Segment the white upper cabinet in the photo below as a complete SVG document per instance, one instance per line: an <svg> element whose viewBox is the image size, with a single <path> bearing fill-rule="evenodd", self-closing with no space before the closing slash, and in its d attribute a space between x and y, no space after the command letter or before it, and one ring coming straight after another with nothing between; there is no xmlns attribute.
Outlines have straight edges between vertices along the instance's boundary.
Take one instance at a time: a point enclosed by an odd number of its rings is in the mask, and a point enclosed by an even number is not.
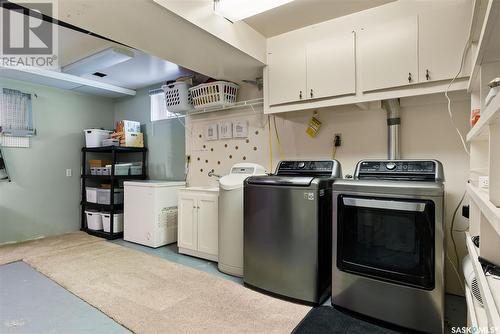
<svg viewBox="0 0 500 334"><path fill-rule="evenodd" d="M367 91L376 90L407 85L418 82L418 71L417 48L418 42L417 38L418 30L417 16L415 15L384 23L365 27L359 32L359 45L361 62L360 66L362 90Z"/></svg>
<svg viewBox="0 0 500 334"><path fill-rule="evenodd" d="M446 8L425 12L419 15L419 77L421 82L444 80L452 78L457 74L459 69L463 50L467 41L469 25L471 18L472 9L470 7L470 2L464 1L456 1L452 9ZM464 77L469 75L469 66L465 66L460 76Z"/></svg>
<svg viewBox="0 0 500 334"><path fill-rule="evenodd" d="M270 104L279 104L299 101L306 98L306 53L304 45L292 35L286 35L281 38L277 39L269 46L268 55L269 83L269 90Z"/></svg>
<svg viewBox="0 0 500 334"><path fill-rule="evenodd" d="M311 42L306 45L307 79L307 99L320 98L351 94L355 94L356 90L355 65L355 32L340 34L333 38Z"/></svg>
<svg viewBox="0 0 500 334"><path fill-rule="evenodd" d="M268 74L269 100L271 105L297 102L312 99L330 97L355 93L355 34L351 32L342 34L317 36L312 40L303 37L307 31L302 33L281 35L272 39L269 43L268 58ZM308 32L313 36L312 30Z"/></svg>

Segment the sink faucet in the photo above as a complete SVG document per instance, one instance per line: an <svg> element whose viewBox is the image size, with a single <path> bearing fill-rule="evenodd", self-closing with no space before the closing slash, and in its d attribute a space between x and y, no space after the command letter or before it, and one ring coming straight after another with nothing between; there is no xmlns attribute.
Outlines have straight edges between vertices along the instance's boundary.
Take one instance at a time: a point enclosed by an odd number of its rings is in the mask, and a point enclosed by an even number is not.
<svg viewBox="0 0 500 334"><path fill-rule="evenodd" d="M209 171L208 174L209 177L217 177L215 178L220 179L221 177L220 175L216 174L212 171Z"/></svg>

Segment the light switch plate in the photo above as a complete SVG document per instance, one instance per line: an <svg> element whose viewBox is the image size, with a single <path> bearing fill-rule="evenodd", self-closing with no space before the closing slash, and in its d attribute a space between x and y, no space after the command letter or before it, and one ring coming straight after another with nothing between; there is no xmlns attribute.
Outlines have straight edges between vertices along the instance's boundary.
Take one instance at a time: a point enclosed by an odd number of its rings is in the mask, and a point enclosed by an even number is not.
<svg viewBox="0 0 500 334"><path fill-rule="evenodd" d="M66 169L66 175L67 177L71 177L72 175L72 169Z"/></svg>

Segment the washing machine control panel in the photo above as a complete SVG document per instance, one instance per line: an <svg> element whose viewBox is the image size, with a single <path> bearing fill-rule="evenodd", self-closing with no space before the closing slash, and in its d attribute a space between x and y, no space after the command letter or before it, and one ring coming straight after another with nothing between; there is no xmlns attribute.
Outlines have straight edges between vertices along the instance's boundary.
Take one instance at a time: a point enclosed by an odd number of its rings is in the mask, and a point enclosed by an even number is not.
<svg viewBox="0 0 500 334"><path fill-rule="evenodd" d="M394 179L401 180L405 179L412 180L424 180L437 178L438 170L438 162L430 160L429 161L419 160L400 160L390 161L392 160L378 161L366 160L360 162L357 167L356 173L357 179Z"/></svg>
<svg viewBox="0 0 500 334"><path fill-rule="evenodd" d="M281 161L278 166L276 173L276 175L298 175L296 174L305 175L318 175L331 176L337 168L336 164L339 164L335 161L331 160L325 160L323 161Z"/></svg>

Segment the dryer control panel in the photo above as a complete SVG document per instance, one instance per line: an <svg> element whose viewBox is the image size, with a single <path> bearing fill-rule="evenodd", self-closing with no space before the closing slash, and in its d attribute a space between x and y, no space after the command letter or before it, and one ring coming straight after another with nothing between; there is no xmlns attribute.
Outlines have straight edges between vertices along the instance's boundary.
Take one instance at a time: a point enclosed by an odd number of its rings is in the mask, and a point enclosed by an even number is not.
<svg viewBox="0 0 500 334"><path fill-rule="evenodd" d="M443 172L441 163L434 160L381 160L377 161L373 160L364 160L359 162L356 169L355 178L360 179L372 179L422 181L443 181Z"/></svg>

